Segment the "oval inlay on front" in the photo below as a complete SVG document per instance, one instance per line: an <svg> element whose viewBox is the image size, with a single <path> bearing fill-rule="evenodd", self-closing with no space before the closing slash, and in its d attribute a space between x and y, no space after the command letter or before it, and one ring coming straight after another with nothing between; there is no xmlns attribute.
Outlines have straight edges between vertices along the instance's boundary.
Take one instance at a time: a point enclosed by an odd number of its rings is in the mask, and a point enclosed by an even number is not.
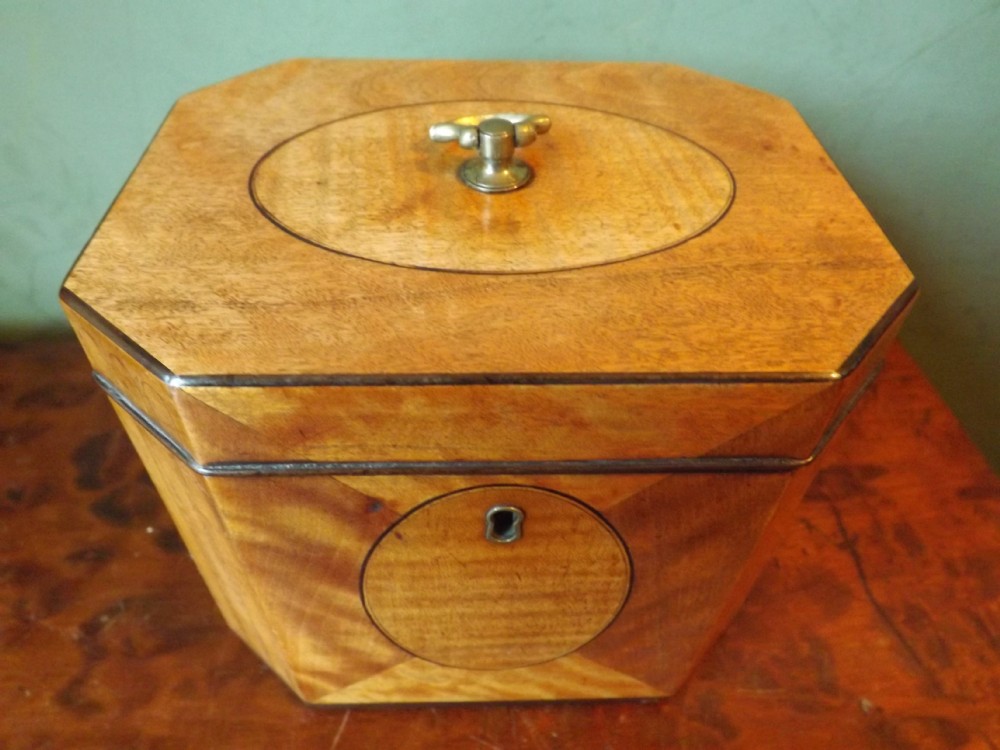
<svg viewBox="0 0 1000 750"><path fill-rule="evenodd" d="M421 505L388 530L370 552L362 576L362 593L369 616L389 639L416 656L443 665L473 669L516 668L555 659L589 642L613 621L627 598L631 579L631 563L620 537L592 509L566 496L538 488L519 486L486 486L459 491ZM501 544L484 534L484 518L495 508L515 508L523 514L516 540Z"/></svg>

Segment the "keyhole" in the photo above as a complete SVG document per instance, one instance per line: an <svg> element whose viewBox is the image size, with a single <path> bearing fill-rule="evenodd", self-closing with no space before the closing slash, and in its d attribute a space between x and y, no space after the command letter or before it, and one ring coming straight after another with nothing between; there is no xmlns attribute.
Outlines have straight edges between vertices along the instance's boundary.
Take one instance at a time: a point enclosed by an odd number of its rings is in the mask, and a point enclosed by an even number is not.
<svg viewBox="0 0 1000 750"><path fill-rule="evenodd" d="M485 514L485 536L488 540L499 543L511 543L521 538L521 530L524 514L522 510L513 506L498 505L491 508Z"/></svg>

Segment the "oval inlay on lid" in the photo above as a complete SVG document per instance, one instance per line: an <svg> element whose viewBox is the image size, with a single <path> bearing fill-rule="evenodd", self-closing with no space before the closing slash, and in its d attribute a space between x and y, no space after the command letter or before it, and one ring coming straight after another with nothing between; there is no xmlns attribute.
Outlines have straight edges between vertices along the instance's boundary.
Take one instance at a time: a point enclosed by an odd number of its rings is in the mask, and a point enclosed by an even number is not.
<svg viewBox="0 0 1000 750"><path fill-rule="evenodd" d="M252 197L262 212L282 229L321 248L382 263L433 270L485 273L526 273L565 270L622 261L675 246L705 231L723 216L731 203L735 186L729 170L715 155L679 134L642 121L602 111L548 103L516 101L463 101L412 105L374 111L330 122L296 135L273 148L255 165L250 182ZM528 187L506 194L482 194L463 186L455 174L469 154L454 144L440 145L428 139L428 125L442 121L508 111L544 113L553 119L551 132L518 154L535 169L535 178Z"/></svg>

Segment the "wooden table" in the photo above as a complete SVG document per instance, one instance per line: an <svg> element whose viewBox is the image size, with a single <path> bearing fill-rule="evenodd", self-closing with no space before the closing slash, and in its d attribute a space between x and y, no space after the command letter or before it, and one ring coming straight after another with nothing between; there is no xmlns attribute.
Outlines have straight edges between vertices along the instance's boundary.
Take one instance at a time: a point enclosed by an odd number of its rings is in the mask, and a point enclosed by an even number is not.
<svg viewBox="0 0 1000 750"><path fill-rule="evenodd" d="M225 626L151 485L73 341L47 341L0 348L0 749L33 748L324 748L995 748L1000 747L1000 483L908 356L898 347L891 351L886 370L827 448L820 471L797 515L797 522L735 620L680 693L668 701L337 709L314 709L300 703Z"/></svg>

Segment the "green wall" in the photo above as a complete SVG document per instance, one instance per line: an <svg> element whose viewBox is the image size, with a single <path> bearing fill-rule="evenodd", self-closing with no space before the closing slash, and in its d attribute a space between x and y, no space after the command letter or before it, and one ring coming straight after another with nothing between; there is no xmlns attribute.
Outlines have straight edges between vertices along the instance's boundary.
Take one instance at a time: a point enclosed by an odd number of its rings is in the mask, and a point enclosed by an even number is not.
<svg viewBox="0 0 1000 750"><path fill-rule="evenodd" d="M63 325L55 300L60 279L106 209L174 99L186 91L292 56L494 58L672 61L780 94L796 104L921 281L924 295L904 334L904 341L982 446L1000 463L1000 209L1000 4L994 0L882 2L659 2L636 0L589 4L573 1L476 3L447 0L288 0L272 3L231 0L0 0L0 334L9 338Z"/></svg>

